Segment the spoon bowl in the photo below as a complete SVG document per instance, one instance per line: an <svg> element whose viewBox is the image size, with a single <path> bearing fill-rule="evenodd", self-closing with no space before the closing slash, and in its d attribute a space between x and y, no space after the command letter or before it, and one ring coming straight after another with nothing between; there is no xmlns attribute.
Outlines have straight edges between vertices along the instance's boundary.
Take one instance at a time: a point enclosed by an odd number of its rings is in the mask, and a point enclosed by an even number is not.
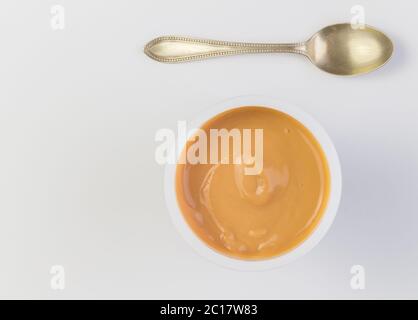
<svg viewBox="0 0 418 320"><path fill-rule="evenodd" d="M254 43L232 42L173 36L165 36L154 39L145 46L144 51L149 57L160 62L173 63L201 60L214 57L255 53L294 53L303 55L308 57L312 63L322 70L337 75L357 75L372 71L380 67L389 60L393 52L393 45L390 39L383 33L369 26L357 26L346 23L332 25L324 28L315 34L308 40L304 42L294 43Z"/></svg>
<svg viewBox="0 0 418 320"><path fill-rule="evenodd" d="M318 32L306 42L306 54L313 63L322 70L333 74L342 75L353 75L365 73L375 70L386 63L390 58L393 52L393 45L390 39L383 33L369 26L363 26L365 28L355 29L349 24L339 24L326 27Z"/></svg>

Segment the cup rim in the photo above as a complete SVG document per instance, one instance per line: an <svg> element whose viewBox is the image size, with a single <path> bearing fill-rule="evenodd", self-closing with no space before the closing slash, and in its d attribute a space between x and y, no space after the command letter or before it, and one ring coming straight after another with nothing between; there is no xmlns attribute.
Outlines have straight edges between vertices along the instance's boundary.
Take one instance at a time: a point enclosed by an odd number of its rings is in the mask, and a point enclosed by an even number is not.
<svg viewBox="0 0 418 320"><path fill-rule="evenodd" d="M177 230L186 241L196 252L210 261L227 268L243 271L257 271L266 270L282 266L301 257L313 249L325 235L334 221L340 201L342 188L342 178L339 157L332 141L320 123L307 113L299 108L280 99L262 95L245 95L224 100L201 112L198 117L188 123L188 128L200 128L204 123L222 112L240 107L252 106L273 108L290 116L302 123L314 136L320 145L328 162L330 177L330 189L328 202L322 217L318 224L310 235L293 249L280 255L265 259L246 260L225 255L210 247L196 235L186 221L177 202L175 183L177 164L165 164L164 183L164 190L166 203L171 219ZM181 150L185 147L183 143Z"/></svg>

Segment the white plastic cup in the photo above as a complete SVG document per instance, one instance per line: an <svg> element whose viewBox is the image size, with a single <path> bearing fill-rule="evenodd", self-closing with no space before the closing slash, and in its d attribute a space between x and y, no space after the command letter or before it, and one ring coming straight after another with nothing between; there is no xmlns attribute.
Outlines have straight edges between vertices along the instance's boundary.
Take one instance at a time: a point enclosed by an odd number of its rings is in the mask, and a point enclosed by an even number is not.
<svg viewBox="0 0 418 320"><path fill-rule="evenodd" d="M311 234L301 243L293 249L279 256L257 260L246 260L225 255L210 247L198 237L187 223L177 203L175 178L176 174L176 164L167 164L165 168L165 198L172 221L179 232L182 236L200 255L217 264L225 267L243 271L255 271L271 269L284 265L302 256L312 250L326 234L330 227L336 215L340 200L342 187L341 167L337 153L331 139L321 125L313 118L305 112L300 109L278 99L264 96L252 96L242 96L226 100L217 104L213 107L202 113L193 121L188 124L188 129L199 128L206 122L215 116L223 112L228 110L246 106L255 106L272 108L287 114L302 123L314 136L322 148L328 162L330 177L330 190L328 202L322 217L319 223Z"/></svg>

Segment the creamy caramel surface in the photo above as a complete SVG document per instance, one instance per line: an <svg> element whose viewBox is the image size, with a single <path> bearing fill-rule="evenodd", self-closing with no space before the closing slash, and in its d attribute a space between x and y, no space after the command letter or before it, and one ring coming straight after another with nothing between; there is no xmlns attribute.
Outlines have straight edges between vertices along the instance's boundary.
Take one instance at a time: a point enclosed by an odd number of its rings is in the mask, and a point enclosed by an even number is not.
<svg viewBox="0 0 418 320"><path fill-rule="evenodd" d="M328 199L330 183L328 164L324 153L316 139L308 129L295 119L274 109L262 107L239 107L220 114L206 122L201 128L209 135L209 129L263 129L263 170L258 175L245 175L243 168L244 164L177 164L176 175L176 193L179 206L187 223L196 235L210 247L223 254L242 259L265 259L280 255L291 250L303 242L313 231L318 224L325 210ZM184 154L192 144L188 143L183 151Z"/></svg>

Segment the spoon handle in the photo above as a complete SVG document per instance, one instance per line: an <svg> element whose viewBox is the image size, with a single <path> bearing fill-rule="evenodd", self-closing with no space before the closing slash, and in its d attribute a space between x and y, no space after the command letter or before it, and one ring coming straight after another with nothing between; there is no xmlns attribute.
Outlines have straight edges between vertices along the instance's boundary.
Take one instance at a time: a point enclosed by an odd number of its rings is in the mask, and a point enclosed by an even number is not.
<svg viewBox="0 0 418 320"><path fill-rule="evenodd" d="M264 53L289 53L306 54L306 47L305 43L280 44L266 43L254 43L232 42L213 40L199 39L186 37L170 36L162 36L151 41L145 46L144 51L149 57L160 62L169 63L176 63L197 60L201 60L214 57L243 54Z"/></svg>

